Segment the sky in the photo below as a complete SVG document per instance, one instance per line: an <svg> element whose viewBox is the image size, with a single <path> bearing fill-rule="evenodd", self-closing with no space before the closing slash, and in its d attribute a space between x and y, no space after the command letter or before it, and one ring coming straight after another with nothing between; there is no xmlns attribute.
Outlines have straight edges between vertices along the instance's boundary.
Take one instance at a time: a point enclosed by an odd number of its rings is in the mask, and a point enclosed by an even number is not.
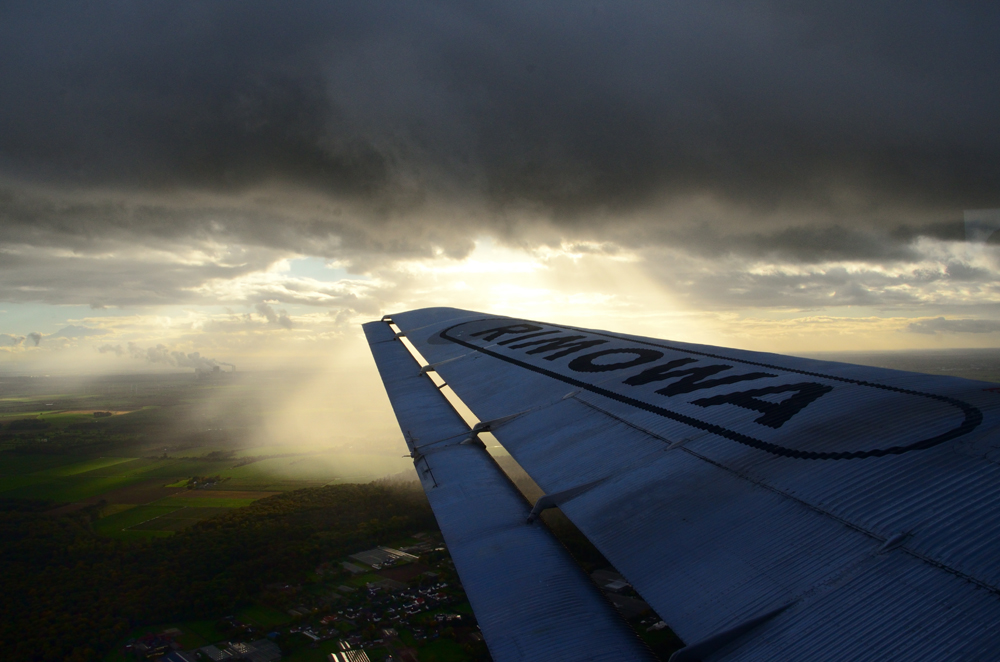
<svg viewBox="0 0 1000 662"><path fill-rule="evenodd" d="M19 373L178 370L228 364L251 370L303 365L349 375L374 371L359 324L395 311L443 305L674 339L788 353L1000 346L1000 251L983 233L968 241L965 211L1000 208L1000 4L978 2L687 2L429 1L339 2L11 2L0 5L0 371ZM376 393L379 383L366 377L361 393Z"/></svg>

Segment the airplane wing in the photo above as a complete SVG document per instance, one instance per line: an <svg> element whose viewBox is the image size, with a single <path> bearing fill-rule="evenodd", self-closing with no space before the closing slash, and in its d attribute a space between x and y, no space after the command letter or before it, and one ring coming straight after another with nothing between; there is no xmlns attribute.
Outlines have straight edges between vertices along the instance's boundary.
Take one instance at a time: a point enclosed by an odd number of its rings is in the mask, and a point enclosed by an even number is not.
<svg viewBox="0 0 1000 662"><path fill-rule="evenodd" d="M673 660L1000 660L1000 387L983 382L655 339L445 308L405 312L364 326L370 345L417 468L495 660L641 659L649 654L627 632L540 524L527 522L528 512L474 434L489 430L546 493L536 508L557 505L687 644ZM479 420L471 428L441 394L450 387ZM577 636L596 645L572 648Z"/></svg>

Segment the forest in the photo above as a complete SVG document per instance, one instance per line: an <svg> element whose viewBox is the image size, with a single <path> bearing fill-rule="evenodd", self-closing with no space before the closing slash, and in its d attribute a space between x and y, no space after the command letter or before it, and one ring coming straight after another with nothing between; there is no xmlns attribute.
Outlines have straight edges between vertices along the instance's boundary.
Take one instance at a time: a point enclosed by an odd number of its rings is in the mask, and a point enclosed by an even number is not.
<svg viewBox="0 0 1000 662"><path fill-rule="evenodd" d="M212 618L259 598L269 583L302 580L319 564L377 543L437 527L420 487L371 483L333 485L282 493L198 523L171 536L140 541L126 541L100 536L94 529L102 503L61 515L50 514L51 502L23 499L0 499L0 595L0 658L11 662L53 660L87 662L100 660L125 634L138 626L200 617Z"/></svg>

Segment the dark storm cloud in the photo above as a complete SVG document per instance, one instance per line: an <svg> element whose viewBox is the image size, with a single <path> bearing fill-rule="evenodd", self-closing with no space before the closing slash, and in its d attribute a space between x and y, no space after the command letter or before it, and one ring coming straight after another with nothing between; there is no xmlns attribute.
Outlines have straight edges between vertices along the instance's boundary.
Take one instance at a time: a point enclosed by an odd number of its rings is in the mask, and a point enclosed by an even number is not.
<svg viewBox="0 0 1000 662"><path fill-rule="evenodd" d="M678 288L682 296L702 306L725 308L760 307L806 309L818 306L856 306L879 307L910 306L920 304L918 292L905 286L917 285L928 280L917 275L901 277L869 272L857 274L842 268L833 268L822 272L802 273L749 273L744 270L733 268L689 279L689 283Z"/></svg>
<svg viewBox="0 0 1000 662"><path fill-rule="evenodd" d="M65 248L77 255L94 255L136 245L169 250L214 244L228 246L235 251L293 252L330 257L354 253L388 255L400 257L431 257L435 246L454 258L466 255L473 245L469 236L461 231L453 214L441 214L431 223L417 223L407 219L371 219L371 209L361 209L303 191L258 189L247 195L206 194L202 191L160 192L154 195L103 190L83 191L0 184L0 221L4 229L0 245ZM0 252L0 268L5 256Z"/></svg>
<svg viewBox="0 0 1000 662"><path fill-rule="evenodd" d="M482 234L524 249L544 245L598 253L672 251L681 263L645 265L678 293L709 306L919 305L926 281L989 289L995 274L977 260L926 245L963 239L961 209L1000 207L1000 85L1000 10L995 3L926 3L668 2L304 2L4 2L0 11L0 300L105 306L276 302L378 312L384 292L293 278L251 280L286 257L309 255L335 259L353 274L384 275L371 287L393 288L392 259L466 257ZM822 266L840 261L883 266L919 263L943 259L939 271L889 277L876 269L839 271ZM821 268L756 271L752 265L768 262ZM272 309L269 326L292 324ZM242 278L243 288L222 287Z"/></svg>
<svg viewBox="0 0 1000 662"><path fill-rule="evenodd" d="M0 250L0 300L22 303L37 302L52 304L89 304L94 310L110 306L151 306L183 303L205 305L252 303L263 298L284 303L350 309L374 314L379 309L364 284L358 285L357 281L329 282L305 281L288 278L265 279L251 282L246 288L227 289L226 283L267 270L280 257L275 252L262 249L250 250L237 248L215 260L186 260L169 259L141 247L105 243L106 254L81 254L68 256L30 247L7 252ZM268 306L276 326L288 328L293 323L283 311L276 312ZM60 331L55 336L78 337L84 334L83 327L70 326Z"/></svg>
<svg viewBox="0 0 1000 662"><path fill-rule="evenodd" d="M925 314L966 314L973 306L980 312L990 309L995 315L999 281L996 270L981 269L958 261L948 262L933 260L917 263L899 263L889 270L881 264L854 263L846 267L836 262L824 264L778 263L770 261L748 262L741 256L708 261L692 257L689 251L679 254L662 249L650 255L650 270L657 279L670 284L677 295L700 308L732 309L749 308L817 309L827 307L865 307L882 310L921 310Z"/></svg>
<svg viewBox="0 0 1000 662"><path fill-rule="evenodd" d="M810 263L849 260L883 263L917 261L921 256L912 242L925 234L920 227L909 229L907 235L879 228L856 228L839 225L803 225L754 231L736 224L734 228L717 227L711 224L686 224L678 226L657 228L652 231L636 232L632 231L618 238L622 243L637 248L648 244L682 246L690 253L712 258L737 255L750 259L773 259L793 262Z"/></svg>
<svg viewBox="0 0 1000 662"><path fill-rule="evenodd" d="M197 265L161 262L130 253L127 246L119 246L120 253L111 259L81 255L66 256L28 249L17 252L0 252L0 299L15 302L43 302L53 304L70 304L87 303L96 308L112 305L151 305L184 302L204 302L193 289L213 279L229 279L267 268L272 255L256 253L244 255L245 261L229 264L212 263Z"/></svg>
<svg viewBox="0 0 1000 662"><path fill-rule="evenodd" d="M667 3L405 2L198 3L180 2L5 3L0 20L0 157L8 175L63 184L166 190L185 186L232 192L267 181L289 182L360 204L370 216L412 213L433 197L479 202L494 212L533 209L567 224L582 217L639 209L665 196L706 195L761 213L789 204L886 221L897 205L925 212L919 223L962 208L995 205L1000 174L1000 136L996 120L1000 21L995 3Z"/></svg>

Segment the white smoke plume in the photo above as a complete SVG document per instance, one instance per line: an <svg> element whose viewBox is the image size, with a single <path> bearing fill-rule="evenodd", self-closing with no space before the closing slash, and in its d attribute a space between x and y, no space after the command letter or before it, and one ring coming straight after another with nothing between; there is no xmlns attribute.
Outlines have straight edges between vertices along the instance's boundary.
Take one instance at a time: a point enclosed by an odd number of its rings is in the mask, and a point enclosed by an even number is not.
<svg viewBox="0 0 1000 662"><path fill-rule="evenodd" d="M144 348L135 342L129 342L126 349L119 345L106 344L96 349L99 353L106 354L110 353L120 356L129 355L132 359L143 360L149 363L160 364L184 368L192 368L197 372L211 372L223 367L228 367L235 372L235 364L201 356L199 352L186 353L173 350L162 344L152 347Z"/></svg>
<svg viewBox="0 0 1000 662"><path fill-rule="evenodd" d="M105 344L97 349L97 351L103 354L108 353L113 353L118 356L122 356L126 353L120 344L113 346L109 344Z"/></svg>
<svg viewBox="0 0 1000 662"><path fill-rule="evenodd" d="M8 334L0 334L0 347L13 347L21 345L25 341L25 336L16 336Z"/></svg>

